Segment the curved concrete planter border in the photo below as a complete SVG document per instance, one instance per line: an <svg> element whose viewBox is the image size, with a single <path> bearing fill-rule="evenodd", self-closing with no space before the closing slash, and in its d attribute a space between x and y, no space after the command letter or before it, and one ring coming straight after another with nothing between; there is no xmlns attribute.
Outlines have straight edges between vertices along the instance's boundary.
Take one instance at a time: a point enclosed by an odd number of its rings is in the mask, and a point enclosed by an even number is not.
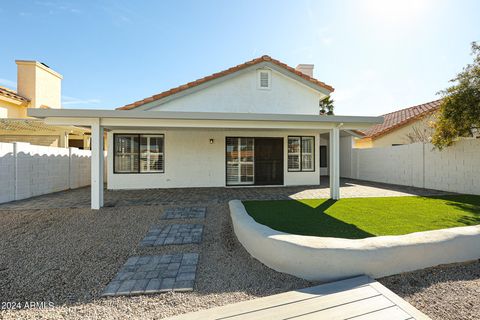
<svg viewBox="0 0 480 320"><path fill-rule="evenodd" d="M363 274L375 277L385 276L443 264L473 260L480 258L480 226L471 226L421 232L398 236L382 236L356 240L335 238L295 235L277 231L256 222L246 211L241 201L232 199L229 203L231 216L235 233L239 241L252 256L272 269L308 280L328 281Z"/></svg>

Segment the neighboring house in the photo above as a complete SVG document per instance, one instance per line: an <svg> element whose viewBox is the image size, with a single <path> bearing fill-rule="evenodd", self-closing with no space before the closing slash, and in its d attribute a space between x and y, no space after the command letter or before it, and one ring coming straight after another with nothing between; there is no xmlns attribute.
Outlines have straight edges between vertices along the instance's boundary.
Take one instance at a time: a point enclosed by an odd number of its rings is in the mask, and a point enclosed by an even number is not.
<svg viewBox="0 0 480 320"><path fill-rule="evenodd" d="M382 124L378 124L366 130L363 130L365 137L355 139L354 148L370 148L392 146L408 144L416 142L428 142L433 132L433 128L431 127L431 123L434 119L435 112L439 109L441 103L441 99L396 111L383 115L384 121Z"/></svg>
<svg viewBox="0 0 480 320"><path fill-rule="evenodd" d="M69 147L88 148L89 140L89 129L72 126L54 126L48 125L38 119L28 118L27 113L27 109L32 108L44 108L61 109L61 84L62 76L44 64L36 61L29 61L17 60L17 91L4 87L0 87L0 142L28 142L35 145L39 145L59 147Z"/></svg>
<svg viewBox="0 0 480 320"><path fill-rule="evenodd" d="M102 141L103 131L107 130L108 144L107 162L108 189L136 189L190 187L215 187L277 185L318 185L320 181L320 161L327 161L325 155L320 157L320 136L328 137L328 161L331 195L335 200L339 198L341 146L341 136L346 136L344 148L350 152L352 146L351 131L357 129L365 129L384 120L380 117L335 116L319 115L319 102L333 92L333 87L313 78L313 65L300 65L295 69L266 55L212 75L127 105L116 110L30 110L29 115L45 119L50 123L61 125L77 125L90 126L92 130L92 208L97 209L103 206L103 164Z"/></svg>

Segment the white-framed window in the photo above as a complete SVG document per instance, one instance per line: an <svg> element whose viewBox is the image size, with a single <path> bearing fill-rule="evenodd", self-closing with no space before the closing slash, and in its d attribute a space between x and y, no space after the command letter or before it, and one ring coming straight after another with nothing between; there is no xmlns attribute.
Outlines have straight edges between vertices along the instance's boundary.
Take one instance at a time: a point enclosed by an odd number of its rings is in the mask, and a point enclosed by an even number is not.
<svg viewBox="0 0 480 320"><path fill-rule="evenodd" d="M164 173L164 134L114 134L114 173Z"/></svg>
<svg viewBox="0 0 480 320"><path fill-rule="evenodd" d="M115 155L114 162L115 160L114 171L116 173L124 173L137 172L139 171L138 162L138 135L126 135L115 135L114 140L114 151Z"/></svg>
<svg viewBox="0 0 480 320"><path fill-rule="evenodd" d="M267 90L271 89L271 71L267 69L261 69L257 70L257 87L258 89Z"/></svg>
<svg viewBox="0 0 480 320"><path fill-rule="evenodd" d="M254 151L254 138L244 137L226 137L226 185L243 185L254 184L254 157L255 159Z"/></svg>
<svg viewBox="0 0 480 320"><path fill-rule="evenodd" d="M315 165L314 150L315 140L313 136L288 136L288 171L293 172L310 172L315 171Z"/></svg>
<svg viewBox="0 0 480 320"><path fill-rule="evenodd" d="M302 145L301 150L302 158L301 163L302 171L314 171L314 137L301 137L302 141Z"/></svg>
<svg viewBox="0 0 480 320"><path fill-rule="evenodd" d="M300 140L301 142L301 137L288 137L288 171L300 171L301 169L300 158L301 153L300 151L301 145Z"/></svg>
<svg viewBox="0 0 480 320"><path fill-rule="evenodd" d="M163 140L163 135L140 135L140 172L164 172L164 163Z"/></svg>

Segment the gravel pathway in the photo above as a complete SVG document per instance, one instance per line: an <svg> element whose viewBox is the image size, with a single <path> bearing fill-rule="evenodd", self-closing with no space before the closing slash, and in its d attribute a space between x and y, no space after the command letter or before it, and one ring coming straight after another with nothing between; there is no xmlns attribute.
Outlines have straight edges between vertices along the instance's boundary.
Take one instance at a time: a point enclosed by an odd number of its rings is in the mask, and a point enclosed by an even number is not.
<svg viewBox="0 0 480 320"><path fill-rule="evenodd" d="M23 307L26 302L53 302L54 308L37 308L1 311L0 319L124 319L158 319L173 315L297 289L315 284L271 270L249 256L233 236L227 204L208 204L208 213L205 220L192 220L188 223L202 223L205 227L202 243L173 246L143 247L138 245L152 224L175 223L185 223L181 220L161 220L163 206L145 206L104 208L96 212L88 209L53 209L0 211L0 302L19 301ZM441 267L380 279L382 283L434 319L479 319L480 263L473 263ZM130 255L160 255L168 252L184 253L191 252L200 252L200 258L194 292L184 293L169 293L145 296L101 298L100 294Z"/></svg>

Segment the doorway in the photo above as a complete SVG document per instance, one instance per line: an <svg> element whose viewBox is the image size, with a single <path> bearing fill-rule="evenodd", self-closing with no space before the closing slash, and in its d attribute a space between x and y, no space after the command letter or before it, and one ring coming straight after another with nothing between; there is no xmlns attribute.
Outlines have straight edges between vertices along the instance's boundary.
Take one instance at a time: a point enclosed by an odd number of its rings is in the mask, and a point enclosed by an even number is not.
<svg viewBox="0 0 480 320"><path fill-rule="evenodd" d="M255 138L255 185L283 185L283 138Z"/></svg>
<svg viewBox="0 0 480 320"><path fill-rule="evenodd" d="M283 138L243 137L226 137L226 186L243 185L283 185L284 179L283 174L284 170L283 165L283 160L284 156L283 151Z"/></svg>

